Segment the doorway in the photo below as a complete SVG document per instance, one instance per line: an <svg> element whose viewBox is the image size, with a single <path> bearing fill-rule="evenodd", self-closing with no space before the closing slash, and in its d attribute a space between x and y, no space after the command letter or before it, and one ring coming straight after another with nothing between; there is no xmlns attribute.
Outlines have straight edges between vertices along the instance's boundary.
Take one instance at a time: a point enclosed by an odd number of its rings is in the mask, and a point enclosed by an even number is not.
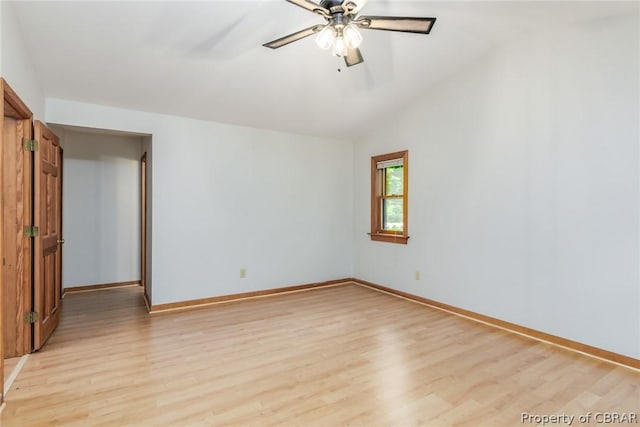
<svg viewBox="0 0 640 427"><path fill-rule="evenodd" d="M32 335L31 326L20 319L24 314L31 311L32 301L32 239L24 235L25 227L31 226L32 218L32 169L31 152L24 149L23 141L32 139L31 112L3 80L4 101L2 120L1 159L0 163L2 187L2 226L0 227L2 268L0 279L2 286L2 359L15 357L28 353L32 350Z"/></svg>
<svg viewBox="0 0 640 427"><path fill-rule="evenodd" d="M0 90L3 94L2 112L0 126L0 182L2 189L0 208L2 215L0 226L0 343L0 404L4 399L4 358L20 356L40 349L57 326L60 317L61 283L60 263L62 248L61 226L62 206L60 198L62 175L62 153L58 138L44 123L32 120L33 114L4 80L0 78Z"/></svg>
<svg viewBox="0 0 640 427"><path fill-rule="evenodd" d="M66 212L63 225L65 232L65 256L63 262L64 289L67 293L146 284L145 290L150 287L148 268L148 254L149 228L147 219L149 215L147 196L143 190L149 186L148 167L150 156L147 152L146 135L121 131L80 127L62 124L52 124L53 128L59 133L64 147L65 163L65 179L63 183L63 204ZM143 177L141 173L143 156L146 171Z"/></svg>

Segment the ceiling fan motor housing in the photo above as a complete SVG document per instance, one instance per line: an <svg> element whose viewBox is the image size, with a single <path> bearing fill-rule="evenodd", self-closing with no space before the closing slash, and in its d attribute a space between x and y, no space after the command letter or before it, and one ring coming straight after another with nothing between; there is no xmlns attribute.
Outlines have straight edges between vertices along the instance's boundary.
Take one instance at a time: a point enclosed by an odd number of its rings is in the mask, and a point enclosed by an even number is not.
<svg viewBox="0 0 640 427"><path fill-rule="evenodd" d="M355 7L355 3L345 0L322 0L319 5L330 12L330 16L328 16L324 13L321 13L332 25L340 27L347 24L352 20L350 15Z"/></svg>
<svg viewBox="0 0 640 427"><path fill-rule="evenodd" d="M320 5L326 9L330 10L333 7L342 5L343 1L341 0L322 0L320 3Z"/></svg>

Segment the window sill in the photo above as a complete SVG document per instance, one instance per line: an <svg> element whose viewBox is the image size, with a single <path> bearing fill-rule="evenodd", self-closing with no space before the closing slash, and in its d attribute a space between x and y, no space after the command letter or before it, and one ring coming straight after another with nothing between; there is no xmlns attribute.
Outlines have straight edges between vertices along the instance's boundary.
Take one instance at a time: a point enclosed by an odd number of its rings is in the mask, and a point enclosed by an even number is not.
<svg viewBox="0 0 640 427"><path fill-rule="evenodd" d="M397 234L377 233L368 233L372 241L378 241L391 243L406 244L409 238L409 236Z"/></svg>

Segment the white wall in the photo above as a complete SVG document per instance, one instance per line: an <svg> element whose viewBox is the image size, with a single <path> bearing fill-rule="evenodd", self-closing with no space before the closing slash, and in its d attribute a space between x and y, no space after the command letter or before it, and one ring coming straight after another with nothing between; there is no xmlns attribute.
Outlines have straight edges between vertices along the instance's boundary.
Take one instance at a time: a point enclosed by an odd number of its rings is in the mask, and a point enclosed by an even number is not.
<svg viewBox="0 0 640 427"><path fill-rule="evenodd" d="M64 149L63 213L63 226L65 241L63 261L63 284L65 288L80 286L140 280L140 162L142 140L140 136L117 135L107 135L79 132L53 127L54 132L60 136Z"/></svg>
<svg viewBox="0 0 640 427"><path fill-rule="evenodd" d="M152 248L153 304L157 304L251 291L351 276L352 206L352 147L348 142L222 124L53 99L47 99L47 122L152 134L153 139L152 194ZM247 278L241 279L239 273L242 268L247 269Z"/></svg>
<svg viewBox="0 0 640 427"><path fill-rule="evenodd" d="M363 279L633 357L640 358L639 195L639 43L638 16L606 20L538 34L500 48L442 84L407 109L376 128L373 133L355 144L354 276ZM410 150L409 233L411 237L407 246L370 242L366 234L369 227L370 156L403 149ZM421 281L414 280L416 270L421 271Z"/></svg>
<svg viewBox="0 0 640 427"><path fill-rule="evenodd" d="M3 21L3 17L4 3L0 1L0 76L2 76L2 55L3 35L3 26L4 28Z"/></svg>
<svg viewBox="0 0 640 427"><path fill-rule="evenodd" d="M34 114L34 118L44 120L45 99L37 80L35 71L23 40L20 28L25 28L24 23L18 23L16 14L14 12L12 2L0 1L0 17L1 21L0 30L0 72L2 76L27 106Z"/></svg>

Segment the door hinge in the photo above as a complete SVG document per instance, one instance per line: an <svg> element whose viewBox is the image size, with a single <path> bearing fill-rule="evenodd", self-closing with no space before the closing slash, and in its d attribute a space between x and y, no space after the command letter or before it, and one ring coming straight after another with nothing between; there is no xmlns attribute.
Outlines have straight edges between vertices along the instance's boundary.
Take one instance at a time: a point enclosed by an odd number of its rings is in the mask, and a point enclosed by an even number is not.
<svg viewBox="0 0 640 427"><path fill-rule="evenodd" d="M28 226L24 227L24 235L27 237L37 237L39 234L39 228L36 226Z"/></svg>
<svg viewBox="0 0 640 427"><path fill-rule="evenodd" d="M38 321L39 317L37 312L29 312L25 314L25 322L28 323L34 323Z"/></svg>
<svg viewBox="0 0 640 427"><path fill-rule="evenodd" d="M38 141L33 139L25 139L24 142L24 149L28 151L37 151L38 149Z"/></svg>

